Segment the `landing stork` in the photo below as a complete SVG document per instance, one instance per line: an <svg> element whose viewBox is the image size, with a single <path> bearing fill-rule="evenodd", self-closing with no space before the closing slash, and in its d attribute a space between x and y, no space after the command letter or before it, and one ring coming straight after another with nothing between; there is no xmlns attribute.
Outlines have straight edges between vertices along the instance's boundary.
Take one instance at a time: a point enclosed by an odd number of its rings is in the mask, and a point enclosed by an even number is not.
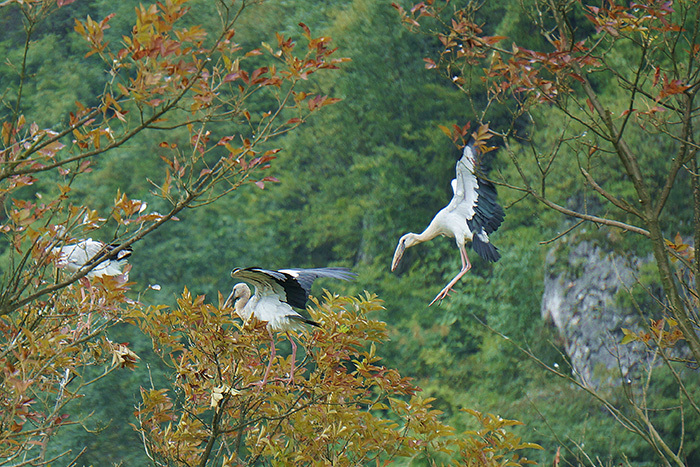
<svg viewBox="0 0 700 467"><path fill-rule="evenodd" d="M400 238L392 261L391 270L395 270L402 258L406 248L433 239L439 235L454 238L460 253L463 268L442 290L429 305L445 298L455 284L471 267L465 246L468 241L472 241L472 248L484 259L491 262L498 261L501 255L496 247L490 243L489 235L498 229L505 216L503 209L497 202L497 192L494 185L480 176L484 171L482 155L472 141L464 149L462 156L456 164L456 178L452 180L453 198L447 206L438 212L424 231L420 234L408 233Z"/></svg>
<svg viewBox="0 0 700 467"><path fill-rule="evenodd" d="M89 278L107 276L115 276L123 274L123 269L127 262L127 258L132 254L132 247L125 248L115 253L112 252L120 246L117 244L106 244L102 242L89 238L76 243L53 248L53 253L57 256L56 266L60 268L64 268L67 272L72 274L92 265L98 264L85 275Z"/></svg>
<svg viewBox="0 0 700 467"><path fill-rule="evenodd" d="M235 284L223 307L233 306L236 313L247 323L252 316L261 321L267 322L267 328L271 341L270 359L260 386L267 382L273 360L276 354L275 341L272 331L285 332L292 346L292 364L289 381L293 383L296 354L296 345L288 332L305 324L320 327L319 323L304 317L292 308L305 308L313 281L321 276L351 281L356 275L346 268L334 267L325 268L268 270L255 267L250 268L236 268L231 272L231 276L245 281L254 286L254 294L246 283Z"/></svg>

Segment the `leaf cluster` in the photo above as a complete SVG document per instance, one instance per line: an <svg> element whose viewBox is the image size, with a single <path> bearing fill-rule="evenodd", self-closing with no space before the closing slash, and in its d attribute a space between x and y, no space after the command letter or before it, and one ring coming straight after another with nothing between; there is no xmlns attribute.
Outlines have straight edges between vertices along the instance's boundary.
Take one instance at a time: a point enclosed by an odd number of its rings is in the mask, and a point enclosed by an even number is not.
<svg viewBox="0 0 700 467"><path fill-rule="evenodd" d="M421 459L431 463L445 455L457 465L527 465L528 461L517 454L523 449L540 448L536 445L525 443L508 432L508 427L519 423L471 411L481 429L456 436L454 429L440 421L441 412L432 408L430 400L415 395L419 389L395 370L382 365L376 346L387 338L386 324L367 317L382 308L382 302L369 293L354 299L325 293L323 304L316 300L308 312L322 327L312 331L304 330L300 337L306 351L291 384L284 376L290 364L289 358L278 357L273 361L270 380L264 387L259 384L269 356L267 350L269 337L262 322L244 326L231 318L231 310L214 307L185 291L176 309L139 311L129 315L153 340L168 364L175 372L173 392L155 388L142 389L143 400L136 414L148 453L157 465L241 465L256 463L354 465L378 462L386 464L400 458Z"/></svg>

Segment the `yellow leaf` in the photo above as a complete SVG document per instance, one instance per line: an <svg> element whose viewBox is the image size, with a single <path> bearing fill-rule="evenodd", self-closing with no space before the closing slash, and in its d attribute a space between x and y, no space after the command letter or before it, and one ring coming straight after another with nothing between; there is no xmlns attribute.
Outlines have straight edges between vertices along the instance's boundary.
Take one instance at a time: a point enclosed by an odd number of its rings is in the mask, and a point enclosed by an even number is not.
<svg viewBox="0 0 700 467"><path fill-rule="evenodd" d="M128 367L133 368L136 362L139 358L137 354L130 350L125 344L120 344L112 348L113 358L112 365L114 366L118 365L123 368Z"/></svg>
<svg viewBox="0 0 700 467"><path fill-rule="evenodd" d="M534 443L523 443L516 446L516 449L527 449L525 448L543 450L544 448L538 444Z"/></svg>
<svg viewBox="0 0 700 467"><path fill-rule="evenodd" d="M626 344L630 342L638 340L638 336L635 333L628 329L624 328L622 328L622 329L624 336L622 340L621 341L622 344Z"/></svg>

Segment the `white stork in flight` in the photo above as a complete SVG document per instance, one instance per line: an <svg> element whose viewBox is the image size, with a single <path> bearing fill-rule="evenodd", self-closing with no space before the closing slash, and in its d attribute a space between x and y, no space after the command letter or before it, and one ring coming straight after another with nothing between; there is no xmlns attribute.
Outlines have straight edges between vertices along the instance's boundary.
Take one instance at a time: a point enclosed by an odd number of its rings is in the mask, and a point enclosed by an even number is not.
<svg viewBox="0 0 700 467"><path fill-rule="evenodd" d="M440 235L454 238L460 253L463 268L442 290L429 305L446 297L454 285L471 267L465 246L467 241L471 241L473 249L485 260L495 262L500 258L500 254L495 246L490 243L489 235L498 229L504 218L504 211L497 201L497 193L495 185L479 176L486 172L482 155L471 141L464 149L463 154L456 164L456 178L452 180L453 198L447 206L438 212L424 231L420 234L408 233L400 238L392 261L391 270L395 270L402 258L406 248L432 239Z"/></svg>
<svg viewBox="0 0 700 467"><path fill-rule="evenodd" d="M296 354L296 344L287 332L304 324L320 327L318 323L299 314L293 307L304 309L314 280L320 277L327 277L345 280L350 280L356 275L346 268L334 267L306 269L283 269L278 271L253 267L249 268L236 268L231 272L231 276L245 281L254 286L254 294L246 283L237 283L225 302L223 307L233 306L236 313L247 323L252 316L261 321L267 322L267 327L271 340L271 348L268 366L260 385L264 386L269 375L272 363L276 354L275 341L272 331L281 331L286 333L292 347L292 365L288 382L293 383Z"/></svg>
<svg viewBox="0 0 700 467"><path fill-rule="evenodd" d="M87 273L86 277L91 278L96 277L121 275L127 262L127 258L131 255L132 251L131 247L124 248L116 253L112 253L120 245L116 244L106 244L102 242L89 238L81 241L74 244L70 244L59 247L54 247L52 251L56 254L57 258L56 265L60 268L64 268L69 273L75 273L86 267L98 264L94 268Z"/></svg>

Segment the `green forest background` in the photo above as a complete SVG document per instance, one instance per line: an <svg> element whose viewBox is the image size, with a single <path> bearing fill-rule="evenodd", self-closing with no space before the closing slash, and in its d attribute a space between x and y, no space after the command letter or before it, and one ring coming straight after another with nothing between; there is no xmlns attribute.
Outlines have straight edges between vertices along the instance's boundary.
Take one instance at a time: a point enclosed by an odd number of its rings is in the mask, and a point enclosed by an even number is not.
<svg viewBox="0 0 700 467"><path fill-rule="evenodd" d="M396 240L407 231L420 232L451 197L450 183L459 151L437 126L474 122L475 113L466 96L440 75L426 68L423 59L439 50L433 38L408 32L388 0L275 0L249 10L237 27L236 40L251 47L274 39L274 30L298 38L300 21L317 34L331 36L341 56L351 58L338 73L326 74L314 83L315 92L343 98L276 143L282 150L266 174L279 179L262 190L248 184L215 204L179 215L180 222L170 223L134 246L131 275L135 292L145 304L173 304L185 286L214 303L234 285L228 273L235 267L260 266L264 268L350 266L359 276L353 283L319 282L313 293L320 297L323 287L340 294L377 293L386 305L374 318L388 322L391 339L379 352L387 365L414 379L454 427L467 428L462 406L525 422L519 434L546 449L528 454L543 465L550 465L559 446L585 446L585 452L603 465L655 465L651 452L642 440L622 429L611 416L586 394L543 370L500 337L480 324L480 320L527 348L549 364L568 365L555 330L540 317L545 257L552 245L540 245L568 227L568 221L529 200L515 203L521 195L501 188L498 196L507 213L504 224L491 238L502 254L500 262L488 264L469 251L475 267L458 283L452 296L429 309L427 305L459 268L459 255L452 239L437 239L409 250L396 274L389 271ZM62 111L76 100L86 103L104 87L104 65L94 56L85 58L86 44L73 30L74 17L98 19L115 12L108 40L116 42L134 20L135 1L89 0L62 8L43 25L28 58L33 80L24 91L24 114L36 116L42 128L67 118ZM141 386L169 377L150 350L150 343L135 327L124 325L109 337L115 341L128 341L141 360L136 371L114 373L85 396L80 409L92 431L67 428L49 448L89 447L79 460L86 465L147 465L141 442L130 426ZM151 130L100 160L92 174L73 186L72 199L99 210L109 209L118 190L145 201L156 211L162 201L150 195L149 174L158 171L161 135ZM518 0L484 2L481 12L491 33L515 37L524 42L542 40L528 29ZM1 21L0 56L8 58L0 66L1 89L12 89L24 39L20 18L5 7ZM690 235L692 210L682 202L689 195L679 190L673 194L677 207L668 218L667 235ZM217 21L213 2L196 2L189 22ZM621 234L613 248L640 256L649 252ZM576 185L565 177L549 190L576 198ZM522 127L537 140L546 142L556 128L548 128ZM26 196L56 189L45 179L27 190ZM494 169L507 177L512 168L495 153ZM699 441L691 442L684 451L700 463ZM679 430L678 421L670 416L659 424L661 430ZM657 397L675 397L671 386L655 388ZM594 229L580 235L608 238ZM615 99L614 83L598 83L610 87L609 99ZM489 122L492 128L500 127L497 117ZM685 426L686 435L699 426ZM607 389L613 399L618 388ZM476 97L484 90L471 88ZM159 292L147 287L158 283ZM168 142L178 142L171 132Z"/></svg>

